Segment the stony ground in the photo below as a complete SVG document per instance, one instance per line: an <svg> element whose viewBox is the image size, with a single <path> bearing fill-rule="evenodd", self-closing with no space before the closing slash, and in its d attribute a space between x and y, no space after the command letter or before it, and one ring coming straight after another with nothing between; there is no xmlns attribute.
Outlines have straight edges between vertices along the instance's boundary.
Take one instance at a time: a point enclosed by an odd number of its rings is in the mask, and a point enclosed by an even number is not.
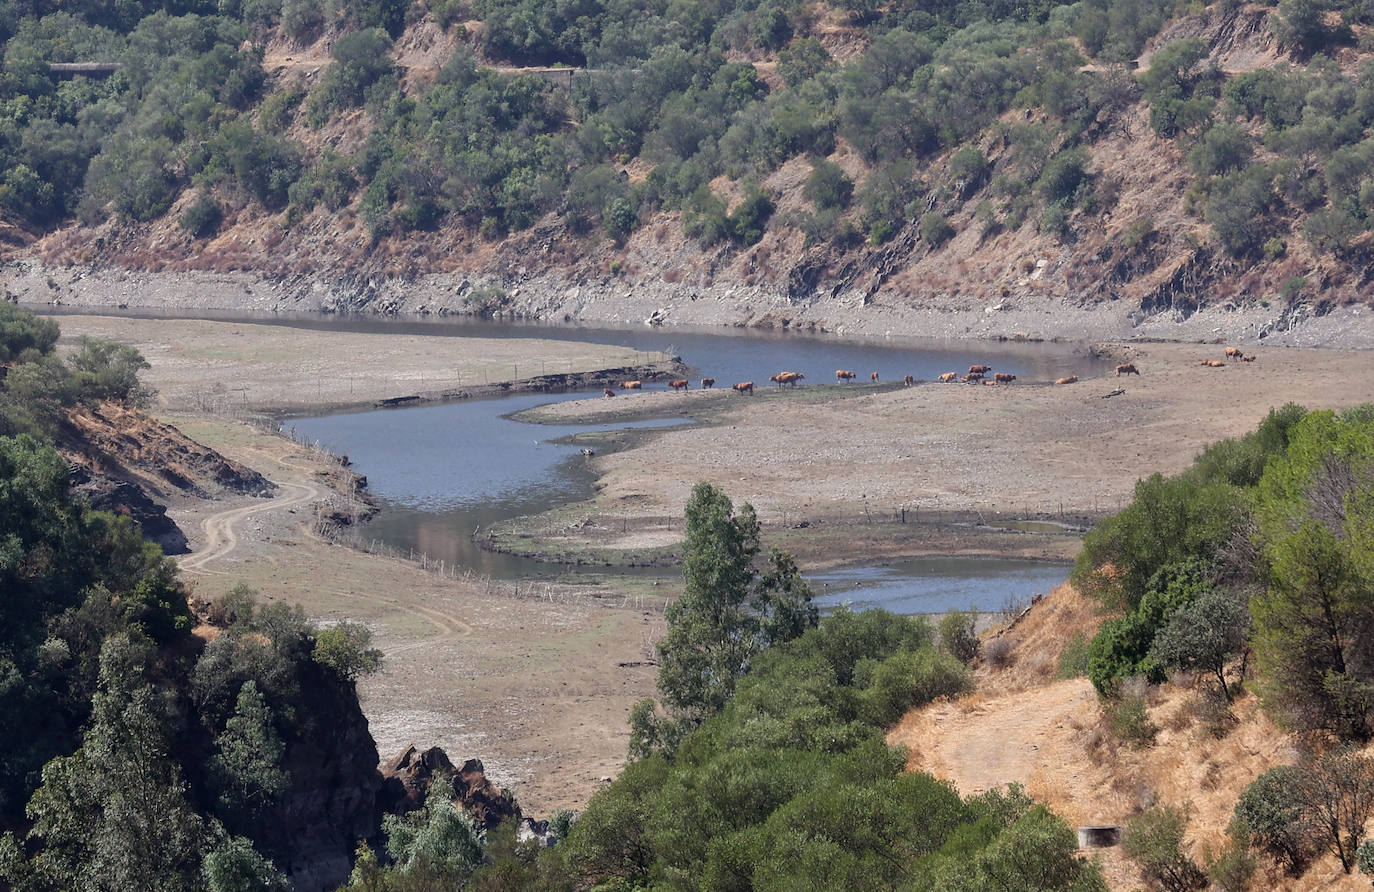
<svg viewBox="0 0 1374 892"><path fill-rule="evenodd" d="M1368 399L1374 353L1313 349L1257 348L1258 361L1205 369L1197 361L1221 356L1221 346L1139 343L1112 348L1141 369L1140 377L1105 377L1062 386L1033 381L992 388L920 382L914 387L817 386L755 396L663 392L562 404L545 416L615 412L628 417L691 404L700 424L639 438L627 449L593 458L602 486L595 501L575 507L584 529L564 531L612 548L619 544L671 546L679 534L682 504L692 483L705 478L758 507L768 536L793 546L813 564L932 551L1072 557L1072 538L976 533L970 526L922 525L927 519L974 519L999 513L1078 517L1116 509L1142 474L1179 471L1208 441L1249 431L1268 410L1291 400L1313 407L1343 407ZM370 398L403 395L451 359L444 343L418 344L402 338L312 332L309 350L282 359L292 343L266 352L259 336L287 330L235 324L66 318L63 331L117 337L140 346L153 364L147 379L161 391L162 411L195 438L285 484L272 502L243 499L173 506L194 547L187 574L207 597L243 580L270 598L298 602L320 620L350 617L370 623L388 657L386 670L361 684L364 706L384 756L409 743L442 745L456 758L482 757L496 781L512 787L533 814L579 805L623 763L629 706L652 691L655 671L645 661L662 626L661 613L622 593L499 586L477 579L443 579L412 564L330 545L309 533L312 505L325 495L315 474L324 458L260 430L200 409L199 396L213 379L232 383L265 402L273 392L322 407L354 402L364 377ZM465 369L508 360L599 364L603 348L557 342L508 358L509 341L473 348ZM327 358L360 377L297 376ZM906 506L908 524L895 521Z"/></svg>

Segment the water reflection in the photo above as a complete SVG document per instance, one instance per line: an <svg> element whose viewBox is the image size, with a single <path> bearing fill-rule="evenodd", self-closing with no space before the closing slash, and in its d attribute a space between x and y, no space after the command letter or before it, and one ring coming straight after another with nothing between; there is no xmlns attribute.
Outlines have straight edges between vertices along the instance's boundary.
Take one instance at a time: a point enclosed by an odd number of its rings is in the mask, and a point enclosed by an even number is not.
<svg viewBox="0 0 1374 892"><path fill-rule="evenodd" d="M808 575L808 579L817 595L816 604L824 609L847 605L856 610L880 608L899 613L941 613L953 610L975 609L984 612L1001 610L1010 603L1027 601L1036 594L1047 592L1067 579L1068 566L1020 560L986 558L936 557L897 562L886 566L842 569Z"/></svg>

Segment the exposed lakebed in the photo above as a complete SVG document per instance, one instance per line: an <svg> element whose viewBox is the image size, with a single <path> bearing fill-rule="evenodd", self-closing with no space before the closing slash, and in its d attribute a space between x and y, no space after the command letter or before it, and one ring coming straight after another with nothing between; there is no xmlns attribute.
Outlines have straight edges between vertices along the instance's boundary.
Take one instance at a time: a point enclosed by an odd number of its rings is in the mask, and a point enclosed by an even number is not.
<svg viewBox="0 0 1374 892"><path fill-rule="evenodd" d="M522 394L437 405L297 417L284 424L298 435L349 457L355 469L366 476L382 511L362 532L362 537L499 578L575 578L586 569L494 552L480 548L473 534L498 523L580 501L592 496L595 477L574 436L590 432L659 428L692 423L689 419L673 417L594 424L530 424L510 417L535 406L594 395L585 392ZM407 325L442 335L566 337L631 347L645 353L679 355L701 375L713 376L724 386L741 379L766 387L769 374L785 369L803 371L809 386L833 386L834 369L845 368L893 381L907 374L927 381L944 372L983 362L1031 381L1099 371L1104 363L1063 345L948 343L917 345L845 341L792 335L753 335L497 325L448 323ZM856 567L811 575L822 606L884 607L904 612L937 612L960 608L997 609L1053 587L1067 575L1063 565L980 557L914 559L877 567ZM676 568L616 567L613 574L677 578ZM749 493L730 494L745 502Z"/></svg>

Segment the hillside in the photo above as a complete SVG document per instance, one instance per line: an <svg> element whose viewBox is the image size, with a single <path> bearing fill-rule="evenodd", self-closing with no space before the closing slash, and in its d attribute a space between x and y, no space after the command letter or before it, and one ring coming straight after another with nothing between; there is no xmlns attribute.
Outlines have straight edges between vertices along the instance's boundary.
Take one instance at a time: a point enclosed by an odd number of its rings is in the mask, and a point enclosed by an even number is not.
<svg viewBox="0 0 1374 892"><path fill-rule="evenodd" d="M110 21L97 11L8 20L0 155L8 172L0 193L8 241L26 246L3 272L9 294L28 301L420 313L471 313L949 335L1042 337L1135 333L1303 342L1359 336L1357 305L1368 299L1370 230L1368 32L1362 7L1216 5L1184 15L1167 3L944 7L710 4L671 26L678 11L590 2L573 11L492 1L414 6L357 2L304 22L298 4L143 9L144 18ZM48 73L39 60L77 61L119 58L125 67L104 80Z"/></svg>

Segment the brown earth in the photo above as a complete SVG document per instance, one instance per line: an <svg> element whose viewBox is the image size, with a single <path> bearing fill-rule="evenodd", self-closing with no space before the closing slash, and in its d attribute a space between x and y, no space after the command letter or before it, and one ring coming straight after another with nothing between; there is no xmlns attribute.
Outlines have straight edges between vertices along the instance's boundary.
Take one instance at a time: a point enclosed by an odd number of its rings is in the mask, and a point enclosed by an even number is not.
<svg viewBox="0 0 1374 892"><path fill-rule="evenodd" d="M1105 729L1096 693L1086 678L1057 679L1058 656L1075 632L1092 635L1103 616L1067 583L1032 608L1017 625L1000 634L1014 643L1010 668L978 667L975 693L955 700L943 700L910 713L888 734L888 742L908 748L908 766L950 781L965 795L1017 782L1073 825L1120 824L1153 805L1185 806L1191 813L1187 844L1194 859L1204 864L1220 850L1240 792L1265 770L1297 759L1293 738L1274 725L1253 694L1244 694L1233 706L1237 724L1220 741L1207 732L1197 714L1197 692L1190 680L1167 684L1152 693L1149 715L1159 731L1153 743L1135 748L1117 743ZM1344 875L1334 857L1327 855L1296 880L1274 870L1260 871L1255 889L1364 889L1368 878ZM1111 889L1145 888L1144 879L1117 847L1098 852Z"/></svg>
<svg viewBox="0 0 1374 892"><path fill-rule="evenodd" d="M495 784L513 789L527 814L545 815L558 808L580 808L605 778L619 773L628 740L627 714L632 703L653 691L654 670L644 664L649 644L662 629L662 617L592 593L497 584L478 578L443 578L406 560L366 554L332 544L312 534L313 505L330 497L315 479L333 463L329 457L242 423L209 418L172 416L168 419L199 441L262 471L279 486L272 501L233 499L181 505L171 511L191 538L195 553L181 564L195 596L212 600L239 583L251 586L266 600L301 604L311 617L324 621L350 619L368 624L385 656L383 671L359 681L360 698L379 752L387 759L411 744L441 746L457 761L480 757Z"/></svg>
<svg viewBox="0 0 1374 892"><path fill-rule="evenodd" d="M967 523L1000 518L1094 519L1129 502L1136 479L1155 473L1178 473L1210 442L1251 431L1269 410L1293 401L1314 408L1345 408L1371 398L1357 383L1374 373L1374 353L1315 349L1261 349L1253 363L1232 361L1222 368L1200 367L1199 359L1224 358L1222 346L1139 343L1104 347L1108 354L1134 363L1141 375L1107 376L1059 386L1029 380L995 387L922 382L913 387L816 385L743 397L728 392L646 393L629 398L558 403L521 416L545 421L700 410L711 422L639 438L637 447L592 459L601 479L595 499L555 516L530 519L527 534L577 538L603 549L616 547L620 537L650 529L678 528L687 496L696 481L710 481L758 510L765 528L802 556L821 564L844 552L872 557L867 540L919 535L901 529L929 520ZM931 534L930 548L905 545L911 551L1007 552L1019 541L1027 557L1072 557L1073 542L1023 535L992 546L965 526L953 536ZM905 507L907 524L895 522Z"/></svg>
<svg viewBox="0 0 1374 892"><path fill-rule="evenodd" d="M1067 558L1075 552L1073 537L978 531L967 523L1002 515L1093 516L1120 506L1141 474L1178 471L1208 441L1249 431L1270 408L1295 400L1314 408L1348 406L1368 397L1354 382L1369 379L1374 353L1312 349L1264 349L1255 362L1203 369L1197 360L1222 355L1221 345L1148 344L1111 347L1141 370L1140 377L1091 379L1065 386L1020 381L1002 388L921 383L913 387L813 385L750 397L732 394L651 392L562 404L539 413L545 418L690 412L702 421L685 429L637 435L623 450L591 459L602 480L597 498L574 507L561 535L582 547L668 546L680 537L682 504L693 482L708 479L759 508L767 537L795 548L806 566L934 551ZM185 565L199 596L214 597L240 581L259 589L265 597L301 603L312 617L366 621L388 656L385 670L361 683L364 706L383 757L411 744L443 746L456 760L481 757L494 781L515 790L528 814L578 806L624 762L629 706L653 690L652 643L663 628L661 613L627 591L502 585L475 578L443 578L414 564L337 547L312 535L313 504L341 502L317 478L338 464L277 436L217 416L167 413L188 435L261 472L280 485L275 499L178 504L172 510L196 549ZM193 407L212 380L233 381L257 395L258 364L266 359L278 393L289 392L291 376L319 357L346 356L355 383L319 375L319 387L296 388L304 400L352 402L362 381L377 398L406 393L424 374L449 362L445 341L311 332L310 349L284 359L260 346L286 329L178 321L173 339L162 321L64 318L64 332L121 337L144 349L154 366L147 376L169 406ZM597 363L602 348L553 342L510 357L522 365L536 359ZM1041 733L1047 715L1085 723L1081 686L1060 691L1062 709L1028 712L1026 734ZM495 361L480 350L520 348L508 341L473 342L466 369ZM1045 658L1026 657L1018 664L1022 687L1041 684ZM197 368L195 357L213 354L213 373ZM909 507L906 525L894 512Z"/></svg>

